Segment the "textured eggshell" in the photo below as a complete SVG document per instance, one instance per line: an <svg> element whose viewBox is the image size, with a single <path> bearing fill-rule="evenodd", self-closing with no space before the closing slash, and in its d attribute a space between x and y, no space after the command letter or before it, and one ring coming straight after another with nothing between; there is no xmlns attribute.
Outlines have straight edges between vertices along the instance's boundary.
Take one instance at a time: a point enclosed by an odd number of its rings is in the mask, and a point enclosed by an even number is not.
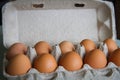
<svg viewBox="0 0 120 80"><path fill-rule="evenodd" d="M59 44L62 54L64 54L68 52L74 51L75 49L74 45L70 42L68 41L63 41Z"/></svg>
<svg viewBox="0 0 120 80"><path fill-rule="evenodd" d="M33 63L33 67L39 71L39 72L44 73L49 73L55 71L57 67L57 63L54 57L50 54L40 54L42 55L38 55L35 59Z"/></svg>
<svg viewBox="0 0 120 80"><path fill-rule="evenodd" d="M41 41L37 43L36 42L35 46L34 46L37 53L38 54L50 53L52 50L52 49L49 43L48 43L44 41Z"/></svg>
<svg viewBox="0 0 120 80"><path fill-rule="evenodd" d="M71 71L75 71L81 69L83 64L81 56L77 53L72 51L73 52L69 52L65 54L64 54L60 57L59 64L59 65L64 67L66 70Z"/></svg>
<svg viewBox="0 0 120 80"><path fill-rule="evenodd" d="M11 59L6 67L6 71L8 74L13 76L18 75L22 75L27 73L31 67L31 63L29 59L26 55L22 54L19 54L17 55Z"/></svg>
<svg viewBox="0 0 120 80"><path fill-rule="evenodd" d="M104 40L104 42L107 46L108 50L109 55L110 54L119 47L117 45L116 43L113 39L107 38L109 39Z"/></svg>
<svg viewBox="0 0 120 80"><path fill-rule="evenodd" d="M108 62L112 62L118 66L120 66L120 48L117 49L110 54L112 55L110 55L108 60L110 61Z"/></svg>
<svg viewBox="0 0 120 80"><path fill-rule="evenodd" d="M95 49L96 49L96 44L91 40L89 39L85 39L81 41L80 44L80 45L84 46L85 50L86 54L87 53L92 50Z"/></svg>
<svg viewBox="0 0 120 80"><path fill-rule="evenodd" d="M8 49L6 57L8 60L12 58L18 54L22 54L20 53L25 54L26 54L27 50L27 46L25 44L21 43L16 43L14 44Z"/></svg>
<svg viewBox="0 0 120 80"><path fill-rule="evenodd" d="M92 68L97 69L103 68L106 67L107 61L107 59L105 55L102 51L98 49L95 49L91 51L87 54L85 54L84 63L85 64L87 64L91 66Z"/></svg>

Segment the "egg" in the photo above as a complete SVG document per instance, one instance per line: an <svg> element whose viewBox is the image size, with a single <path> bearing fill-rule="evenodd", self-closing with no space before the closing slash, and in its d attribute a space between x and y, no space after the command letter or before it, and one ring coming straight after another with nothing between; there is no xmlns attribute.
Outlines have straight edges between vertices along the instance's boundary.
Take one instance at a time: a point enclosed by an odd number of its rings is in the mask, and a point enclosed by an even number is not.
<svg viewBox="0 0 120 80"><path fill-rule="evenodd" d="M39 41L41 42L36 43L34 47L36 51L37 55L38 54L50 53L52 50L52 48L49 43L44 41Z"/></svg>
<svg viewBox="0 0 120 80"><path fill-rule="evenodd" d="M70 42L68 41L63 41L59 44L61 51L61 53L64 54L71 51L74 51L75 49L74 45Z"/></svg>
<svg viewBox="0 0 120 80"><path fill-rule="evenodd" d="M112 62L118 66L120 66L120 48L117 49L111 53L112 54L108 57L108 61L111 62Z"/></svg>
<svg viewBox="0 0 120 80"><path fill-rule="evenodd" d="M57 66L57 63L55 59L52 55L48 53L49 54L44 54L38 55L35 59L33 63L33 67L39 71L39 72L44 73L50 73L56 70Z"/></svg>
<svg viewBox="0 0 120 80"><path fill-rule="evenodd" d="M60 57L59 64L59 65L64 67L66 70L71 71L75 71L81 69L83 64L81 56L76 52L72 51L71 52L67 52L69 53L64 54Z"/></svg>
<svg viewBox="0 0 120 80"><path fill-rule="evenodd" d="M81 41L80 44L82 46L84 46L85 50L86 54L87 53L92 50L97 48L96 45L92 40L88 39L85 39Z"/></svg>
<svg viewBox="0 0 120 80"><path fill-rule="evenodd" d="M16 43L12 45L8 50L6 56L7 59L9 60L18 54L22 54L20 53L25 54L27 53L27 46L25 44L21 43Z"/></svg>
<svg viewBox="0 0 120 80"><path fill-rule="evenodd" d="M118 48L118 47L116 43L113 39L109 38L105 40L104 39L104 43L107 45L108 51L109 55L110 54L115 50Z"/></svg>
<svg viewBox="0 0 120 80"><path fill-rule="evenodd" d="M85 54L84 60L84 64L88 64L89 65L93 68L96 69L100 69L105 67L107 63L107 59L104 53L102 53L104 52L98 49L95 49L91 51L87 54Z"/></svg>
<svg viewBox="0 0 120 80"><path fill-rule="evenodd" d="M6 67L6 72L10 75L14 76L19 75L23 75L27 73L30 69L31 67L31 63L29 59L26 55L22 54L18 54L10 60Z"/></svg>

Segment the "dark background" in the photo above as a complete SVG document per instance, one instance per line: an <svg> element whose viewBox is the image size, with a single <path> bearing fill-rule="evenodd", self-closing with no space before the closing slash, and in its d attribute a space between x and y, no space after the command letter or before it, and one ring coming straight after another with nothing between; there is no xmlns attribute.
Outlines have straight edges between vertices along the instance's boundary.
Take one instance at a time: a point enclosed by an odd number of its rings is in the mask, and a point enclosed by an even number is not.
<svg viewBox="0 0 120 80"><path fill-rule="evenodd" d="M116 26L117 34L117 38L120 39L120 0L115 0L115 4L114 2L115 6L116 21Z"/></svg>

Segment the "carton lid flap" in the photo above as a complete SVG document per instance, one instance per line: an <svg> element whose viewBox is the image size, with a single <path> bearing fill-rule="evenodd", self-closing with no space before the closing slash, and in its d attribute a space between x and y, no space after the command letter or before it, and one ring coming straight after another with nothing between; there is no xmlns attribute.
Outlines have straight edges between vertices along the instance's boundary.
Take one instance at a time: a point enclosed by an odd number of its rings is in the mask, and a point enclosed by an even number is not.
<svg viewBox="0 0 120 80"><path fill-rule="evenodd" d="M110 2L100 1L92 0L94 1L85 0L87 1L81 0L67 0L63 1L59 0L48 0L37 3L27 1L24 3L16 1L7 3L3 8L3 12L2 10L3 16L3 35L4 43L5 47L9 47L11 45L16 42L22 42L30 46L32 46L37 42L41 40L44 40L50 43L51 44L56 44L64 40L68 40L73 42L75 43L79 42L84 39L87 38L91 39L95 41L102 41L107 38L109 37L116 38L114 14L114 9L112 8L113 6ZM67 2L67 6L66 4Z"/></svg>

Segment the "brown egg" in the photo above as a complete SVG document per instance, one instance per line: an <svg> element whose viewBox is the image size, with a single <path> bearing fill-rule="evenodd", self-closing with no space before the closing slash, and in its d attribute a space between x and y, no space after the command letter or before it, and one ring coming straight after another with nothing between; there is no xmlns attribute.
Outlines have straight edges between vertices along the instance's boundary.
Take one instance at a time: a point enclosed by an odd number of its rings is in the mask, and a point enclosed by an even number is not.
<svg viewBox="0 0 120 80"><path fill-rule="evenodd" d="M25 54L27 53L27 46L25 44L21 43L16 43L14 44L8 49L6 57L8 60L12 58L18 54L22 54L20 53Z"/></svg>
<svg viewBox="0 0 120 80"><path fill-rule="evenodd" d="M52 49L49 43L48 43L44 41L39 41L41 42L36 43L36 45L34 46L37 53L38 54L50 53L52 50Z"/></svg>
<svg viewBox="0 0 120 80"><path fill-rule="evenodd" d="M107 45L108 49L108 53L110 54L115 50L118 48L118 47L116 43L113 39L107 38L109 39L104 40L104 43Z"/></svg>
<svg viewBox="0 0 120 80"><path fill-rule="evenodd" d="M26 73L30 70L31 66L31 63L29 59L26 55L22 54L19 54L17 55L11 59L6 67L6 71L8 74L13 76L18 75L22 75Z"/></svg>
<svg viewBox="0 0 120 80"><path fill-rule="evenodd" d="M74 51L75 49L74 45L70 42L68 41L63 41L59 44L62 54L64 54L71 51Z"/></svg>
<svg viewBox="0 0 120 80"><path fill-rule="evenodd" d="M38 55L35 59L33 63L33 67L37 69L39 72L44 73L49 73L55 71L57 67L57 63L55 59L52 55L48 53L49 54L44 54Z"/></svg>
<svg viewBox="0 0 120 80"><path fill-rule="evenodd" d="M92 68L98 69L103 68L106 66L107 62L106 56L105 55L102 51L98 49L95 49L91 51L87 54L85 54L84 62L85 64L89 64Z"/></svg>
<svg viewBox="0 0 120 80"><path fill-rule="evenodd" d="M111 53L111 54L108 59L109 62L112 62L118 66L120 66L120 48L117 49Z"/></svg>
<svg viewBox="0 0 120 80"><path fill-rule="evenodd" d="M88 39L83 39L85 40L82 40L80 44L83 46L84 46L85 50L86 53L90 52L92 50L97 48L96 45L92 40Z"/></svg>
<svg viewBox="0 0 120 80"><path fill-rule="evenodd" d="M60 57L59 64L59 65L64 67L65 69L69 71L73 71L81 69L81 68L83 64L81 56L77 53L72 51L73 52L69 52L65 54L64 54Z"/></svg>

